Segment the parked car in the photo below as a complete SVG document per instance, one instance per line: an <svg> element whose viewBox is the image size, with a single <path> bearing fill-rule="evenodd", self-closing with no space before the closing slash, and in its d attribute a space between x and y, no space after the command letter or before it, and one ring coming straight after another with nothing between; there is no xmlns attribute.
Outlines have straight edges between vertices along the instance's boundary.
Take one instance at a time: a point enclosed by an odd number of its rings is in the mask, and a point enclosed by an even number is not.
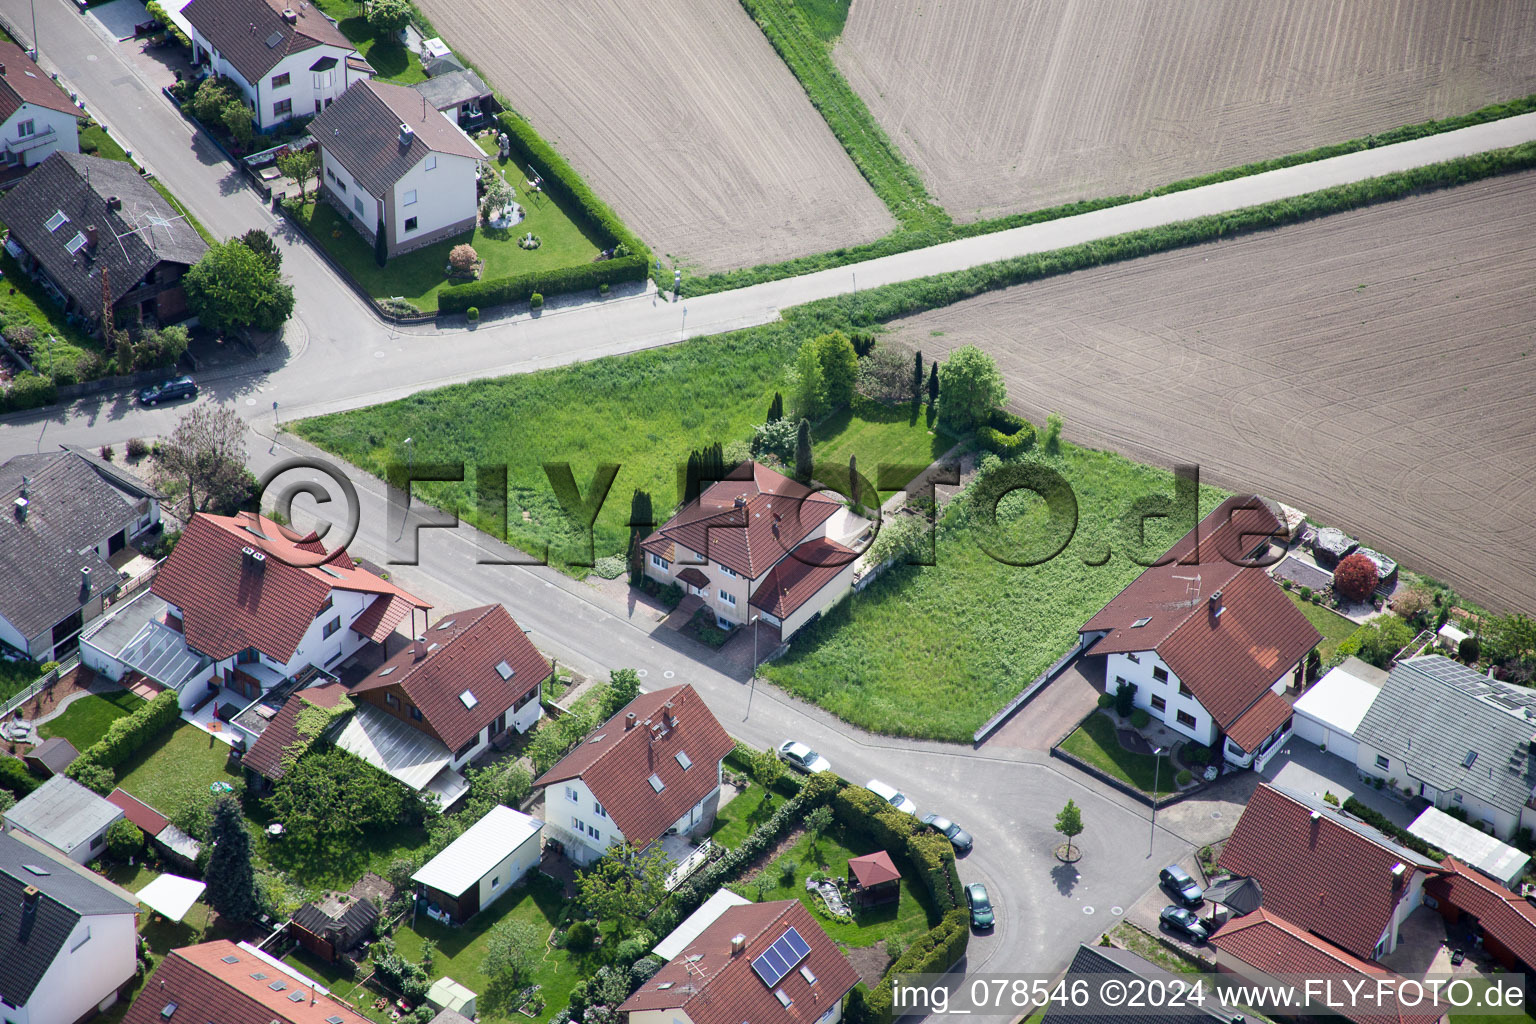
<svg viewBox="0 0 1536 1024"><path fill-rule="evenodd" d="M1188 873L1179 865L1170 865L1162 870L1159 875L1159 883L1178 904L1191 909L1199 906L1204 902L1203 891Z"/></svg>
<svg viewBox="0 0 1536 1024"><path fill-rule="evenodd" d="M793 768L806 773L815 774L831 770L831 766L829 761L804 743L793 740L786 740L777 749L779 758Z"/></svg>
<svg viewBox="0 0 1536 1024"><path fill-rule="evenodd" d="M995 920L994 910L985 887L982 883L971 883L964 888L972 926L979 929L987 929L993 927Z"/></svg>
<svg viewBox="0 0 1536 1024"><path fill-rule="evenodd" d="M866 788L899 810L910 815L917 816L917 804L894 787L875 779L871 779L866 784Z"/></svg>
<svg viewBox="0 0 1536 1024"><path fill-rule="evenodd" d="M1194 913L1187 909L1171 905L1164 908L1160 915L1160 921L1166 927L1185 936L1194 943L1204 943L1208 937L1207 930Z"/></svg>
<svg viewBox="0 0 1536 1024"><path fill-rule="evenodd" d="M948 819L933 813L922 816L922 823L947 837L957 851L962 852L969 852L973 845L973 837L958 825Z"/></svg>
<svg viewBox="0 0 1536 1024"><path fill-rule="evenodd" d="M162 402L186 398L194 398L198 393L198 388L192 377L188 376L174 377L142 388L138 393L138 398L141 403L152 406Z"/></svg>

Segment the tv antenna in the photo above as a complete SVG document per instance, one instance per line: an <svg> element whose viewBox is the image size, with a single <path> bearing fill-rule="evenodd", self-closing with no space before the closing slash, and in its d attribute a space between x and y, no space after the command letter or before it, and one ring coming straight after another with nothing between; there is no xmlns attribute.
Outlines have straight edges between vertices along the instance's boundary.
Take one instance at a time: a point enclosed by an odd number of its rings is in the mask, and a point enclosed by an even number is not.
<svg viewBox="0 0 1536 1024"><path fill-rule="evenodd" d="M1201 576L1197 574L1192 576L1186 576L1174 574L1171 578L1186 581L1186 599L1191 603L1196 603L1200 600L1201 592Z"/></svg>

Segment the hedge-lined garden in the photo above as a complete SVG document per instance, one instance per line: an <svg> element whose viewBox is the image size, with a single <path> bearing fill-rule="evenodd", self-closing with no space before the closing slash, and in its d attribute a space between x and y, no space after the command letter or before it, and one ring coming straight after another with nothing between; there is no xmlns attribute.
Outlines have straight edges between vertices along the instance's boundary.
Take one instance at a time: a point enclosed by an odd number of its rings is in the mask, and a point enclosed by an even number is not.
<svg viewBox="0 0 1536 1024"><path fill-rule="evenodd" d="M180 716L179 698L177 692L166 690L126 717L115 720L98 742L81 753L65 772L69 777L102 794L109 793L115 785L115 769L177 721Z"/></svg>

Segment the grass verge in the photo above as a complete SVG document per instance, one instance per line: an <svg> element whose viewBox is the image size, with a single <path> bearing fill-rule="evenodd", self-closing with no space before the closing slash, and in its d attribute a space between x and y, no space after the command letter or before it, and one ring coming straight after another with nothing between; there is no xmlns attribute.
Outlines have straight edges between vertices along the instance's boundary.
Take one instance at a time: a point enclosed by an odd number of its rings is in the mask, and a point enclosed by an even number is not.
<svg viewBox="0 0 1536 1024"><path fill-rule="evenodd" d="M1116 726L1106 713L1095 712L1061 742L1061 748L1145 793L1153 794L1155 783L1158 796L1176 791L1174 780L1176 769L1168 757L1159 758L1126 750L1118 741Z"/></svg>
<svg viewBox="0 0 1536 1024"><path fill-rule="evenodd" d="M38 731L43 739L61 737L69 741L77 751L84 751L100 739L114 721L129 714L144 704L144 700L126 690L102 695L88 694L75 700L56 718L39 726Z"/></svg>
<svg viewBox="0 0 1536 1024"><path fill-rule="evenodd" d="M1301 599L1298 593L1292 591L1287 594L1302 613L1324 636L1317 649L1323 666L1329 664L1339 644L1358 628L1355 622L1325 607Z"/></svg>
<svg viewBox="0 0 1536 1024"><path fill-rule="evenodd" d="M946 223L922 226L921 231L903 221L901 229L872 242L769 264L693 277L683 268L683 296L691 297L778 280L865 261L959 239L1045 222L1130 203L1153 197L1423 137L1536 111L1536 94L1506 103L1489 105L1467 114L1414 124L1298 153L1187 178L1135 195L1123 195L1073 202L1044 209L960 225ZM659 283L670 289L671 279Z"/></svg>

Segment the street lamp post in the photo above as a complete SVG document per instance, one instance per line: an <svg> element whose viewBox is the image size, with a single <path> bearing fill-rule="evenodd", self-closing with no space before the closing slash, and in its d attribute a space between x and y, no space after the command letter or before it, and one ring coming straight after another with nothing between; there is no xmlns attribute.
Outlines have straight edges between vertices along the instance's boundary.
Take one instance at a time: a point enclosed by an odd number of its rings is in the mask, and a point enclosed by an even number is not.
<svg viewBox="0 0 1536 1024"><path fill-rule="evenodd" d="M756 670L758 666L758 642L760 619L760 615L754 615L749 622L753 627L753 654L752 669L750 681L749 700L745 718L750 716L750 708L755 691Z"/></svg>
<svg viewBox="0 0 1536 1024"><path fill-rule="evenodd" d="M31 0L30 7L31 11L32 31L32 57L35 62L40 56L40 48L37 35L37 27L35 9L35 0Z"/></svg>
<svg viewBox="0 0 1536 1024"><path fill-rule="evenodd" d="M1165 749L1161 747L1154 747L1152 751L1155 759L1154 778L1154 785L1152 795L1151 830L1149 836L1149 847L1148 858L1152 856L1155 839L1155 828L1158 790L1160 775L1161 756L1165 753Z"/></svg>
<svg viewBox="0 0 1536 1024"><path fill-rule="evenodd" d="M403 442L407 450L408 460L408 471L407 475L409 476L413 465L414 447L413 437L408 436Z"/></svg>

